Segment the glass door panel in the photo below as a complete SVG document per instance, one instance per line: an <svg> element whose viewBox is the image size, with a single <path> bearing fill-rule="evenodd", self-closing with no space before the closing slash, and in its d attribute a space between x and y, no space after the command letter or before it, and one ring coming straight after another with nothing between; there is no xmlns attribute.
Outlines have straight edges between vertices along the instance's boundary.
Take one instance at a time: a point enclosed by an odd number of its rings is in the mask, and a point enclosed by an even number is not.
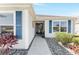
<svg viewBox="0 0 79 59"><path fill-rule="evenodd" d="M55 22L53 22L53 32L59 32L59 22L57 21Z"/></svg>
<svg viewBox="0 0 79 59"><path fill-rule="evenodd" d="M60 25L61 23L60 28L60 32L66 32L67 30L67 22L65 21L61 21Z"/></svg>

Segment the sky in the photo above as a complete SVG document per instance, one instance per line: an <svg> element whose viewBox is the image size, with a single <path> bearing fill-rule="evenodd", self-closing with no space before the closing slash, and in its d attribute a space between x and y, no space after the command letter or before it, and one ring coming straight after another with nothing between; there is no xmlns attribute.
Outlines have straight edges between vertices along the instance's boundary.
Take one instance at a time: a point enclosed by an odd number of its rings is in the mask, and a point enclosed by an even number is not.
<svg viewBox="0 0 79 59"><path fill-rule="evenodd" d="M47 3L41 4L43 3L37 3L39 4L34 4L33 6L34 10L37 15L48 15L61 16L79 16L79 3Z"/></svg>

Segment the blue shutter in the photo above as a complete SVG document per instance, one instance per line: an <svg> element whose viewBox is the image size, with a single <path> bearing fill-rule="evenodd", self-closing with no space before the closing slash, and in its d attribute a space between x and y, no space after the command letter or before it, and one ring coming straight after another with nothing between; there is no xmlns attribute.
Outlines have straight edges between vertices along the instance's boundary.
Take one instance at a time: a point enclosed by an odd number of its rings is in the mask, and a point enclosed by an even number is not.
<svg viewBox="0 0 79 59"><path fill-rule="evenodd" d="M52 20L49 20L49 33L52 33Z"/></svg>
<svg viewBox="0 0 79 59"><path fill-rule="evenodd" d="M68 20L68 33L71 33L71 20Z"/></svg>
<svg viewBox="0 0 79 59"><path fill-rule="evenodd" d="M18 39L22 39L22 11L16 11L16 38Z"/></svg>

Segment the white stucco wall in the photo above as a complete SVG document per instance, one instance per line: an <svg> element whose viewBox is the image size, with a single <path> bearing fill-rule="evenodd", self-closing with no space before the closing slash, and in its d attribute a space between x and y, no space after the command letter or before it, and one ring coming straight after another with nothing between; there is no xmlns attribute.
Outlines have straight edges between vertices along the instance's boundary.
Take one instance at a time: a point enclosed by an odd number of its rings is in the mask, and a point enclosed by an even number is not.
<svg viewBox="0 0 79 59"><path fill-rule="evenodd" d="M75 34L79 34L79 24L75 24Z"/></svg>
<svg viewBox="0 0 79 59"><path fill-rule="evenodd" d="M32 26L32 20L33 20L31 15L29 14L28 10L23 10L22 16L23 14L22 18L23 16L22 23L22 39L19 40L17 46L16 44L14 48L21 49L28 49L29 46L34 37L35 33L34 35L35 31L34 33L34 28Z"/></svg>
<svg viewBox="0 0 79 59"><path fill-rule="evenodd" d="M79 34L79 20L78 18L75 24L75 34Z"/></svg>
<svg viewBox="0 0 79 59"><path fill-rule="evenodd" d="M78 34L79 36L79 17L77 17L77 20L75 22L75 34Z"/></svg>
<svg viewBox="0 0 79 59"><path fill-rule="evenodd" d="M18 39L18 45L17 43L14 47L15 50L15 48L18 49L27 49L28 47L29 35L29 28L28 30L29 26L29 21L28 10L23 10L22 13L22 39Z"/></svg>
<svg viewBox="0 0 79 59"><path fill-rule="evenodd" d="M45 20L45 37L52 37L54 35L51 33L49 33L49 20Z"/></svg>
<svg viewBox="0 0 79 59"><path fill-rule="evenodd" d="M31 15L29 15L29 39L28 44L30 44L34 37L35 33L35 28L33 26L32 21L33 19Z"/></svg>

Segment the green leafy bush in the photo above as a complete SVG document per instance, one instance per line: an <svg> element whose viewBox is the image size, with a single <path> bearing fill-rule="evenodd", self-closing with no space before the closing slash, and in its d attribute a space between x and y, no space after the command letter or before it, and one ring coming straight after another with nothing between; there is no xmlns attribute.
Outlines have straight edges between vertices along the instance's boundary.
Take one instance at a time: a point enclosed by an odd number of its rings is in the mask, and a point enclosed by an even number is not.
<svg viewBox="0 0 79 59"><path fill-rule="evenodd" d="M57 41L61 42L63 44L71 43L72 41L73 35L69 33L63 32L57 32L56 34L55 32L55 37Z"/></svg>
<svg viewBox="0 0 79 59"><path fill-rule="evenodd" d="M72 41L74 44L79 44L79 37L74 37Z"/></svg>

